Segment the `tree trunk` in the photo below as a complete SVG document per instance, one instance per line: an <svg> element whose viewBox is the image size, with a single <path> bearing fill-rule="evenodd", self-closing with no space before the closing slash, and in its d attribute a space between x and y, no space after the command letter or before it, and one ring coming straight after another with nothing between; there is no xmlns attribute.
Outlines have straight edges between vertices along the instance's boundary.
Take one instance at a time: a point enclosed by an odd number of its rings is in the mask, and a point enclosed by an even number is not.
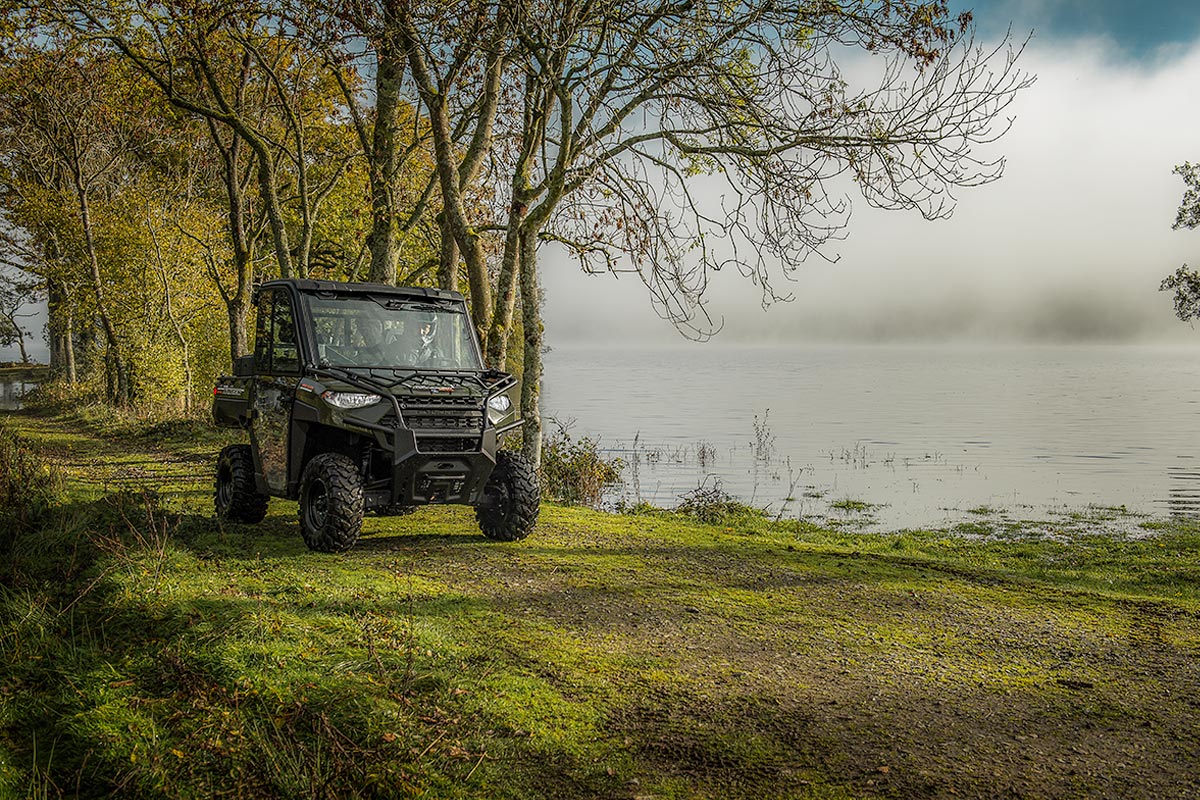
<svg viewBox="0 0 1200 800"><path fill-rule="evenodd" d="M438 215L438 222L441 235L441 245L439 261L438 284L440 288L449 291L459 291L459 250L453 233L449 226L447 215L443 212Z"/></svg>
<svg viewBox="0 0 1200 800"><path fill-rule="evenodd" d="M397 265L399 257L399 238L393 188L397 178L399 138L398 131L401 88L405 70L405 56L395 33L388 33L380 44L375 81L376 87L376 109L371 146L368 154L368 173L371 193L372 229L367 239L371 260L368 276L370 281L393 285L397 278ZM384 3L385 16L389 15L391 3Z"/></svg>
<svg viewBox="0 0 1200 800"><path fill-rule="evenodd" d="M391 204L387 198L379 196L387 193L376 186L373 177L372 182L372 229L367 238L367 247L370 254L370 263L367 277L370 282L386 284L395 284L397 277L397 266L399 258L399 240L393 215L390 210Z"/></svg>
<svg viewBox="0 0 1200 800"><path fill-rule="evenodd" d="M65 372L64 365L64 353L61 329L54 327L49 331L49 365L53 373L60 375Z"/></svg>
<svg viewBox="0 0 1200 800"><path fill-rule="evenodd" d="M76 363L74 346L73 311L68 296L68 301L66 305L66 312L65 329L63 334L66 362L66 374L68 382L73 387L77 381Z"/></svg>
<svg viewBox="0 0 1200 800"><path fill-rule="evenodd" d="M309 274L309 266L312 240L314 232L314 225L311 210L304 210L303 215L303 221L293 266L296 277L307 278Z"/></svg>
<svg viewBox="0 0 1200 800"><path fill-rule="evenodd" d="M486 262L477 232L473 230L467 221L451 137L449 120L444 97L435 94L426 98L434 140L437 167L443 202L443 240L445 231L450 231L467 268L471 315L481 343L486 347L492 308L491 289L487 274ZM447 251L443 246L443 257Z"/></svg>
<svg viewBox="0 0 1200 800"><path fill-rule="evenodd" d="M49 338L49 366L56 375L65 375L65 344L63 330L63 315L65 311L65 299L64 294L56 281L49 280L47 284L47 300L48 318L47 327Z"/></svg>
<svg viewBox="0 0 1200 800"><path fill-rule="evenodd" d="M81 217L81 223L83 230L97 312L105 337L107 350L106 357L106 373L109 377L107 384L109 400L119 405L127 405L131 398L131 390L127 368L120 353L119 342L114 326L108 313L102 281L100 274L87 191L77 173L75 177L75 184Z"/></svg>
<svg viewBox="0 0 1200 800"><path fill-rule="evenodd" d="M293 267L288 236L278 194L275 169L268 149L261 140L251 141L258 163L258 179L260 194L266 209L277 261L282 279L293 277Z"/></svg>
<svg viewBox="0 0 1200 800"><path fill-rule="evenodd" d="M531 184L531 168L545 139L545 128L549 115L548 105L552 99L552 94L539 92L539 83L533 74L526 78L524 97L524 110L520 152L514 166L511 182L512 202L510 206L500 272L497 282L496 301L488 343L488 362L497 369L506 369L509 340L512 332L518 265L527 248L536 258L537 236L549 215L545 202L530 217L531 207L537 196ZM532 243L526 243L521 234L533 238Z"/></svg>
<svg viewBox="0 0 1200 800"><path fill-rule="evenodd" d="M249 294L245 293L237 297L232 298L227 305L227 312L231 346L230 350L231 362L235 362L238 358L251 352L248 339Z"/></svg>
<svg viewBox="0 0 1200 800"><path fill-rule="evenodd" d="M541 300L537 270L537 229L530 225L521 231L520 254L520 283L524 344L524 361L521 391L521 408L523 439L522 452L535 468L539 468L542 437L542 428L539 403L542 366L543 328L541 318Z"/></svg>
<svg viewBox="0 0 1200 800"><path fill-rule="evenodd" d="M207 119L210 138L222 158L222 175L228 206L227 229L232 249L236 286L230 291L225 290L215 266L212 273L213 280L226 306L230 336L229 340L231 363L249 352L247 326L254 275L253 267L257 236L253 236L247 231L245 195L239 177L239 166L242 138L235 132L228 146L224 141L214 120Z"/></svg>
<svg viewBox="0 0 1200 800"><path fill-rule="evenodd" d="M528 208L523 195L514 184L514 199L510 209L500 270L498 277L494 310L487 342L487 362L490 367L502 370L506 369L508 343L513 320L519 264L523 239L521 234Z"/></svg>
<svg viewBox="0 0 1200 800"><path fill-rule="evenodd" d="M437 85L422 54L415 31L409 25L404 34L409 66L420 96L428 112L430 132L433 141L437 175L442 197L442 211L445 221L442 227L444 240L446 230L450 230L467 269L470 297L470 312L481 344L486 348L492 310L491 289L485 259L478 232L473 229L468 221L462 194L463 181L472 177L460 174L459 154L455 147L446 95ZM490 130L491 119L485 114L479 122ZM488 113L494 118L495 105L491 102Z"/></svg>

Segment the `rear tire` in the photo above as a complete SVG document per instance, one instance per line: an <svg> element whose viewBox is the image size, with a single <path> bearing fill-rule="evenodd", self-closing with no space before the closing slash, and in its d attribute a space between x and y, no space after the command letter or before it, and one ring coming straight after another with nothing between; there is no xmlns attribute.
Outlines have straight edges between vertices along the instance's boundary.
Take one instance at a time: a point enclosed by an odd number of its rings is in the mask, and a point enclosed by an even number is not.
<svg viewBox="0 0 1200 800"><path fill-rule="evenodd" d="M215 511L218 518L227 521L254 524L260 522L267 513L269 497L257 491L254 479L252 450L249 445L240 444L226 446L218 456L215 486Z"/></svg>
<svg viewBox="0 0 1200 800"><path fill-rule="evenodd" d="M300 528L307 546L313 551L333 553L347 550L355 544L361 533L364 505L362 480L358 469L352 460L342 454L326 453L315 457L308 463L302 476L299 509Z"/></svg>
<svg viewBox="0 0 1200 800"><path fill-rule="evenodd" d="M531 532L538 518L540 502L540 489L535 471L529 461L519 453L501 450L497 455L497 463L484 490L486 504L476 508L476 517L483 534L490 539L498 541L515 541L523 539Z"/></svg>

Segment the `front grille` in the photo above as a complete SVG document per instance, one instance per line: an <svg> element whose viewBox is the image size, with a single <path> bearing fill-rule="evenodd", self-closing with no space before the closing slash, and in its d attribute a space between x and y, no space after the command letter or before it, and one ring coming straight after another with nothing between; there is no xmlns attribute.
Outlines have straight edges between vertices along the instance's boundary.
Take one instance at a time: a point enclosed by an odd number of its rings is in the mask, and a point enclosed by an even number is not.
<svg viewBox="0 0 1200 800"><path fill-rule="evenodd" d="M404 424L416 434L418 451L429 453L458 453L478 451L486 417L483 399L479 397L463 396L408 396L399 399Z"/></svg>
<svg viewBox="0 0 1200 800"><path fill-rule="evenodd" d="M482 428L482 413L459 416L436 416L428 414L405 414L405 420L409 427L414 430L462 431L481 432Z"/></svg>

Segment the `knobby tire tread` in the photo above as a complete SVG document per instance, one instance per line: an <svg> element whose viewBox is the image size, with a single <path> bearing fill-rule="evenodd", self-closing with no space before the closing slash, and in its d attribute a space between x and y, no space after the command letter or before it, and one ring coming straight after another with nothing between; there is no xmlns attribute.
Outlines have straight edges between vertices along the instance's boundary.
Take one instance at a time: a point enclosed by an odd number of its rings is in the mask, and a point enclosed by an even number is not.
<svg viewBox="0 0 1200 800"><path fill-rule="evenodd" d="M507 451L500 451L489 483L496 482L507 487L507 501L502 508L476 508L476 515L479 526L484 535L491 540L509 542L524 539L532 530L536 523L540 508L540 489L535 471L530 463L520 454Z"/></svg>
<svg viewBox="0 0 1200 800"><path fill-rule="evenodd" d="M364 510L363 487L359 471L353 462L343 454L327 453L313 458L306 467L303 476L299 512L301 530L307 546L314 551L330 553L343 552L354 546L360 536ZM312 481L318 478L324 481L329 498L328 510L324 524L318 530L312 530L308 524L306 512Z"/></svg>
<svg viewBox="0 0 1200 800"><path fill-rule="evenodd" d="M217 516L228 521L254 524L261 522L268 510L269 496L258 492L254 481L253 458L251 446L243 444L227 445L221 452L218 458L217 483L217 494L214 501ZM229 471L232 496L227 507L222 508L220 496L221 470L227 467Z"/></svg>

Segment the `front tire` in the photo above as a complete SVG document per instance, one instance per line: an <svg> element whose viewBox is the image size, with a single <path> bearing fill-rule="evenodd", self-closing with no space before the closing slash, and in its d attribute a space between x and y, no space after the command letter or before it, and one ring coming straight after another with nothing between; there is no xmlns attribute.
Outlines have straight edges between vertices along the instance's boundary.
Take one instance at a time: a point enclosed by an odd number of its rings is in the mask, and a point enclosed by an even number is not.
<svg viewBox="0 0 1200 800"><path fill-rule="evenodd" d="M306 467L302 476L299 508L300 528L307 546L313 551L333 553L347 550L355 544L361 533L364 505L362 480L358 469L352 460L342 454L326 453L313 458Z"/></svg>
<svg viewBox="0 0 1200 800"><path fill-rule="evenodd" d="M260 522L267 513L269 497L258 492L254 480L253 459L250 445L239 444L226 446L218 456L215 486L215 510L217 518L228 521L254 524Z"/></svg>
<svg viewBox="0 0 1200 800"><path fill-rule="evenodd" d="M476 508L476 516L481 530L487 538L498 541L515 541L523 539L531 532L538 518L540 502L540 489L535 471L529 461L516 452L500 451L497 455L497 463L484 490L485 503Z"/></svg>

